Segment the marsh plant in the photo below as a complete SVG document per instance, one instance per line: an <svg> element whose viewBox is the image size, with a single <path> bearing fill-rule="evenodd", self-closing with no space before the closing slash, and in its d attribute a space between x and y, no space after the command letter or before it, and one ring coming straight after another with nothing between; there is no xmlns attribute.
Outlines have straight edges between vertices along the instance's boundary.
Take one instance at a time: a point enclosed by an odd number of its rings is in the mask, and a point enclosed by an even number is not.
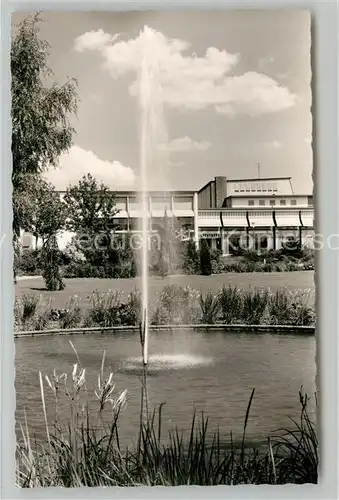
<svg viewBox="0 0 339 500"><path fill-rule="evenodd" d="M205 294L189 286L166 285L150 304L150 317L152 325L184 325L209 324L284 325L307 326L314 325L316 318L311 299L311 291L281 289L276 291L255 289L243 290L236 287L225 286L217 292L209 291ZM105 293L94 291L90 299L90 309L82 308L78 296L72 296L64 309L55 311L35 295L25 295L14 302L15 330L42 330L49 326L62 329L82 327L105 327L136 326L140 323L141 311L141 301L140 292L136 289L126 296L118 290Z"/></svg>
<svg viewBox="0 0 339 500"><path fill-rule="evenodd" d="M307 396L300 392L301 415L299 421L293 419L291 429L282 429L274 436L267 439L267 447L256 448L247 444L246 435L254 392L253 388L245 414L241 442L234 443L231 433L228 439L216 429L211 429L208 416L193 414L189 432L185 433L173 426L165 435L163 427L163 404L144 415L141 408L140 426L135 440L128 447L121 445L120 422L128 410L126 390L116 392L113 371L105 371L105 352L95 386L88 387L85 370L72 343L76 359L70 373L57 373L54 369L53 374L44 376L39 372L40 388L46 436L43 441L31 438L27 418L21 426L21 435L17 442L17 484L24 488L55 486L71 487L92 486L219 485L254 484L317 483L318 473L318 442L315 425L307 411ZM63 425L59 421L59 407L63 396L68 400L68 423ZM48 411L45 393L48 389L52 394L55 411ZM94 395L94 403L88 402Z"/></svg>
<svg viewBox="0 0 339 500"><path fill-rule="evenodd" d="M28 294L16 298L14 304L14 326L16 330L42 330L47 327L50 320L51 300L45 302L40 295L34 294Z"/></svg>
<svg viewBox="0 0 339 500"><path fill-rule="evenodd" d="M68 302L65 310L63 315L61 315L59 322L61 329L73 328L77 326L81 323L82 313L80 305L79 299L76 295L71 297Z"/></svg>
<svg viewBox="0 0 339 500"><path fill-rule="evenodd" d="M199 322L199 302L200 292L188 286L183 287L179 285L166 285L157 297L151 318L151 323L155 325L168 324L194 324Z"/></svg>
<svg viewBox="0 0 339 500"><path fill-rule="evenodd" d="M218 317L220 309L220 304L219 297L210 291L208 291L205 295L201 294L199 298L199 302L201 310L201 324L214 324Z"/></svg>

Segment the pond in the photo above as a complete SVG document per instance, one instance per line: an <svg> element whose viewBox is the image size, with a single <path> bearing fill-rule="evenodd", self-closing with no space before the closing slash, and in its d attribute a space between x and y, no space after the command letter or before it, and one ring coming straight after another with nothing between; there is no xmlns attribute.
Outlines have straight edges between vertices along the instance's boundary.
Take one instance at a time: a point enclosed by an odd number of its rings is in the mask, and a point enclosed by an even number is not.
<svg viewBox="0 0 339 500"><path fill-rule="evenodd" d="M314 400L316 368L315 359L316 347L315 336L250 333L239 334L230 332L182 330L151 332L149 346L150 358L148 384L149 405L151 409L164 402L163 421L165 427L189 428L194 409L209 417L211 428L219 427L223 437L228 440L231 430L235 440L241 436L246 409L252 389L256 388L250 415L247 433L247 440L261 441L278 429L290 425L289 417L298 418L300 409L298 392L301 386L312 398L310 409L314 411ZM100 369L103 352L106 351L106 370L113 370L117 394L126 388L128 392L127 404L123 411L120 431L126 443L134 440L138 428L140 412L140 371L133 369L139 364L134 362L140 355L139 335L129 332L116 332L111 334L98 334L46 337L19 338L15 340L16 351L17 424L23 420L25 410L30 430L40 438L45 438L38 372L51 375L55 367L58 373L67 372L70 379L76 357L69 341L74 344L82 364L86 369L86 378L89 397L94 405L94 390ZM46 383L45 391L49 418L54 419L53 397ZM59 409L59 416L66 424L69 413L69 400L65 400Z"/></svg>

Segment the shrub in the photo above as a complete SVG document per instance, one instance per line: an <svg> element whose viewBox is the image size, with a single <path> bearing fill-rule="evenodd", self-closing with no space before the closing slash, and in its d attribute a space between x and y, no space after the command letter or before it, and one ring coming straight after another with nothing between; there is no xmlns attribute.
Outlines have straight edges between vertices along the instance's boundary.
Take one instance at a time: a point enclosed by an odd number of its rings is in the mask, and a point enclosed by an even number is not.
<svg viewBox="0 0 339 500"><path fill-rule="evenodd" d="M240 291L235 287L227 286L229 287L224 286L219 293L219 297L218 298L220 306L223 323L230 324L235 322L241 318L242 308L242 295Z"/></svg>
<svg viewBox="0 0 339 500"><path fill-rule="evenodd" d="M186 248L184 252L183 263L183 269L185 273L190 274L198 274L200 270L200 265L199 254L197 250L195 241L193 239L189 239L186 244Z"/></svg>
<svg viewBox="0 0 339 500"><path fill-rule="evenodd" d="M203 238L200 242L200 271L202 275L211 275L212 271L210 250L207 241Z"/></svg>
<svg viewBox="0 0 339 500"><path fill-rule="evenodd" d="M54 291L63 290L65 286L64 282L63 282L60 270L61 262L61 253L58 248L56 237L52 235L45 243L41 251L41 259L42 275L44 279L47 290Z"/></svg>
<svg viewBox="0 0 339 500"><path fill-rule="evenodd" d="M47 325L49 321L49 309L48 305L42 303L41 298L35 294L29 294L15 299L14 308L14 330L43 330Z"/></svg>
<svg viewBox="0 0 339 500"><path fill-rule="evenodd" d="M99 293L98 291L94 291L91 297L91 308L88 313L88 317L86 319L86 326L96 325L105 327L116 326L121 325L119 313L121 306L121 293L117 291L110 291L107 293Z"/></svg>
<svg viewBox="0 0 339 500"><path fill-rule="evenodd" d="M245 324L249 324L256 325L262 324L262 319L264 315L269 299L269 295L267 291L255 290L253 291L247 291L243 293L243 309L241 314L242 320Z"/></svg>
<svg viewBox="0 0 339 500"><path fill-rule="evenodd" d="M201 321L202 324L215 324L220 308L220 303L217 296L210 291L208 291L204 297L201 293L199 298L199 302L202 314Z"/></svg>
<svg viewBox="0 0 339 500"><path fill-rule="evenodd" d="M18 255L16 264L18 272L23 275L31 276L34 275L40 275L41 271L40 250L34 250L26 250L22 251L22 253Z"/></svg>
<svg viewBox="0 0 339 500"><path fill-rule="evenodd" d="M128 299L126 303L121 303L119 310L120 323L123 325L128 325L132 326L140 324L141 318L141 295L139 291L136 290L128 295Z"/></svg>
<svg viewBox="0 0 339 500"><path fill-rule="evenodd" d="M151 318L151 324L193 324L198 321L199 313L199 303L198 305L199 292L188 286L183 287L178 285L166 285L158 296L157 304Z"/></svg>
<svg viewBox="0 0 339 500"><path fill-rule="evenodd" d="M77 327L81 323L82 315L78 297L74 296L70 298L63 315L60 316L59 322L60 328L65 329Z"/></svg>
<svg viewBox="0 0 339 500"><path fill-rule="evenodd" d="M291 324L291 316L289 295L286 290L278 290L272 294L270 294L268 306L269 314L269 320L270 324L284 325L285 324Z"/></svg>

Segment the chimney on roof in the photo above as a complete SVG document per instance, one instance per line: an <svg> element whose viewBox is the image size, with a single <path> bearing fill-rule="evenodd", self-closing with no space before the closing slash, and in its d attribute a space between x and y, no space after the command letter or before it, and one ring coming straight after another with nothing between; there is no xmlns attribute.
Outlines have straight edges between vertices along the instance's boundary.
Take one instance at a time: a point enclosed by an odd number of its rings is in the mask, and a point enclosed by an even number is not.
<svg viewBox="0 0 339 500"><path fill-rule="evenodd" d="M219 176L215 177L215 200L216 208L220 208L223 206L225 198L227 197L227 178L224 176Z"/></svg>

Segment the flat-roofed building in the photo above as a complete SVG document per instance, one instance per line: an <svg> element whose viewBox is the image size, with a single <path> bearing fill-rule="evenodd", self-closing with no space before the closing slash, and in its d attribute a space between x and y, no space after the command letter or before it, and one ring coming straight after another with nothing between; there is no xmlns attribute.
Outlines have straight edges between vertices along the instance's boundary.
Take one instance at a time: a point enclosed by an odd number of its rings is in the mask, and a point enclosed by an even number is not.
<svg viewBox="0 0 339 500"><path fill-rule="evenodd" d="M193 237L198 247L200 238L206 239L211 247L221 249L223 254L228 254L231 238L236 239L245 234L254 249L267 248L279 249L284 240L292 237L298 239L304 246L313 247L313 197L308 194L295 194L290 177L277 177L258 179L228 179L222 176L217 176L198 191L183 191L179 190L163 191L151 191L147 193L147 210L145 215L149 220L149 231L155 233L162 229L165 212L168 218L174 218L182 229L180 238ZM129 232L140 232L140 221L143 215L139 191L115 191L117 212L112 221L113 230L120 233ZM22 233L22 249L33 248L42 242L36 242L28 233ZM63 248L70 242L74 234L64 231L58 237L59 247ZM64 192L59 193L63 198Z"/></svg>

